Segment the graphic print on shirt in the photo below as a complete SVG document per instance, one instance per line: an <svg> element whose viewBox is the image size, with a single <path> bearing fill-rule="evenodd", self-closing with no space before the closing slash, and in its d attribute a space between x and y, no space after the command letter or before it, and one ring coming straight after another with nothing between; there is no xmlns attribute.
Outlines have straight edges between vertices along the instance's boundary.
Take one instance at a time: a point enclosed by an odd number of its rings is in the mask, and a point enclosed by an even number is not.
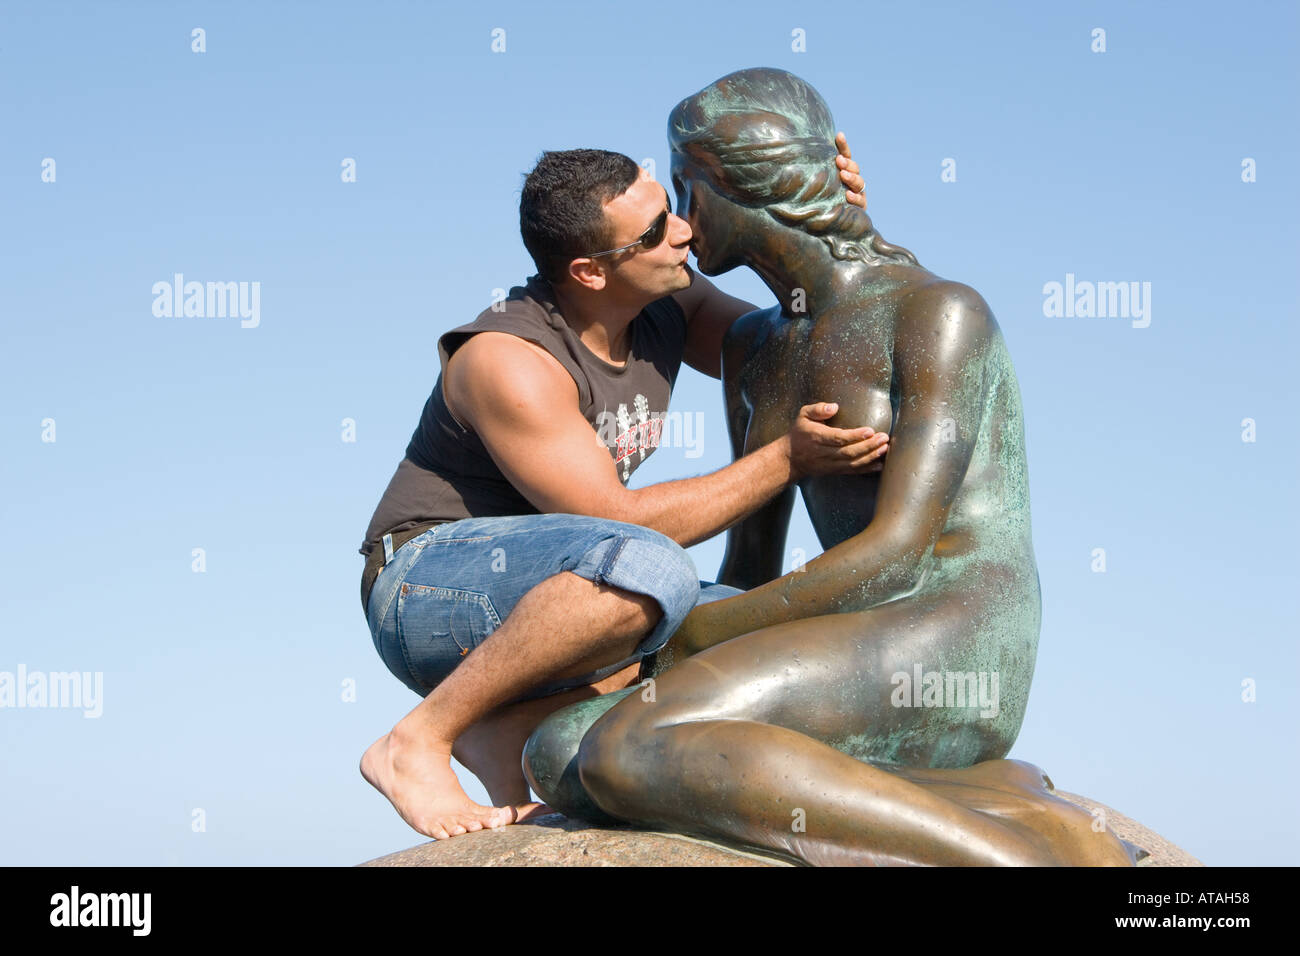
<svg viewBox="0 0 1300 956"><path fill-rule="evenodd" d="M646 397L638 393L634 400L635 422L625 402L619 404L616 413L612 414L606 409L597 416L598 439L613 449L616 464L620 469L620 478L625 484L630 478L634 454L639 456L636 460L638 464L646 458L650 451L659 446L666 412L651 413Z"/></svg>

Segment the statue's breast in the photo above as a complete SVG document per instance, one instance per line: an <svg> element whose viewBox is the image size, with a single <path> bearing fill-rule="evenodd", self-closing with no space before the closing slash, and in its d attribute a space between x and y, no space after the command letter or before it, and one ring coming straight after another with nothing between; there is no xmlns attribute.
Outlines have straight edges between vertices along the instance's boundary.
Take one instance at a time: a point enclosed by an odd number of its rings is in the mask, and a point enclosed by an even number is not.
<svg viewBox="0 0 1300 956"><path fill-rule="evenodd" d="M799 318L792 320L774 316L762 329L741 373L742 391L753 412L745 447L750 452L788 432L801 406L817 402L837 402L841 408L828 423L845 428L868 426L877 431L890 431L894 412L891 402L892 365L886 344L877 337L866 335L854 322L836 321L833 316L815 320Z"/></svg>
<svg viewBox="0 0 1300 956"><path fill-rule="evenodd" d="M828 318L809 325L804 363L807 397L804 403L816 401L837 402L841 408L829 423L842 428L868 427L887 432L891 430L894 412L891 402L892 362L891 358L892 342L885 341L882 335L874 334L866 324L851 320L832 321Z"/></svg>

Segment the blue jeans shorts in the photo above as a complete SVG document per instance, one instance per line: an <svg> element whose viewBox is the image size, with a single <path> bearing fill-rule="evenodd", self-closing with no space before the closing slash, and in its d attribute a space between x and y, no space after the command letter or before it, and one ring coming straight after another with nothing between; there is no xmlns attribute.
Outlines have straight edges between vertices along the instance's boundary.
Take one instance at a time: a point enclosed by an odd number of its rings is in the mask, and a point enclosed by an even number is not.
<svg viewBox="0 0 1300 956"><path fill-rule="evenodd" d="M630 658L585 675L544 683L519 699L532 699L601 680L661 648L695 605L741 593L738 589L699 580L695 565L685 550L667 536L641 526L594 517L560 514L474 518L438 525L402 544L375 580L368 601L367 620L377 652L391 673L417 694L425 696L506 619L522 596L542 581L566 570L586 579L652 597L663 609L663 616Z"/></svg>

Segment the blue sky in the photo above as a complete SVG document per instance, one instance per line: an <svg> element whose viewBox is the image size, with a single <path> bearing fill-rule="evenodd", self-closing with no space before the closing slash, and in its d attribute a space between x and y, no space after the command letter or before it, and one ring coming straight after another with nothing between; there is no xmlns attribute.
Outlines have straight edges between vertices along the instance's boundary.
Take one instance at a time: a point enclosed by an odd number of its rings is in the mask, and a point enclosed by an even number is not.
<svg viewBox="0 0 1300 956"><path fill-rule="evenodd" d="M1036 552L1043 586L1043 631L1028 713L1013 756L1040 764L1060 787L1114 806L1211 864L1295 864L1296 725L1296 417L1297 8L1291 4L1006 4L912 3L879 9L825 2L731 5L331 4L241 3L6 4L0 14L0 394L5 530L0 670L103 672L99 718L66 708L0 709L6 784L0 792L0 864L353 864L422 841L356 773L360 753L417 702L375 655L358 600L359 541L437 375L436 339L534 271L518 236L518 187L541 150L595 145L651 160L667 181L666 117L678 100L733 69L768 65L795 71L820 89L863 166L875 225L936 273L975 286L994 309L1015 361L1024 400ZM672 410L704 414L703 456L662 448L636 473L636 485L713 471L729 460L719 383L684 369ZM179 272L191 280L260 283L259 319L156 317L152 287ZM1150 322L1045 315L1045 284L1075 281L1150 283ZM756 277L740 270L717 282L760 306L773 301ZM722 537L692 549L702 578L717 574ZM820 551L799 505L788 547ZM344 159L356 160L356 183L340 181ZM206 52L191 51L193 28L205 30ZM491 51L493 28L505 30L505 52Z"/></svg>

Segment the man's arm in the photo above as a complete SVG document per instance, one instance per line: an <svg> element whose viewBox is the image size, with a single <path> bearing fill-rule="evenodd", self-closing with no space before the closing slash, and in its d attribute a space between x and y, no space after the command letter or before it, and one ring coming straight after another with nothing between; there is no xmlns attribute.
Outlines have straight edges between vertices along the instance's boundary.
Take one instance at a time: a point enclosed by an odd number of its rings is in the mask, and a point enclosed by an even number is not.
<svg viewBox="0 0 1300 956"><path fill-rule="evenodd" d="M683 360L693 368L715 379L721 378L721 353L726 332L737 319L757 307L741 299L728 295L698 272L691 270L692 285L672 296L686 315L687 329Z"/></svg>
<svg viewBox="0 0 1300 956"><path fill-rule="evenodd" d="M741 634L780 623L880 603L908 594L916 586L946 522L948 510L962 484L976 440L986 387L984 355L995 328L988 307L975 291L955 283L937 283L914 294L907 308L927 316L920 322L900 321L893 359L903 398L891 434L873 519L863 531L807 563L799 573L792 573L738 596L702 605L691 613L675 639L693 653ZM944 428L944 419L953 419L949 429Z"/></svg>
<svg viewBox="0 0 1300 956"><path fill-rule="evenodd" d="M476 432L508 481L542 512L581 514L628 522L657 530L686 547L712 537L761 505L803 475L859 473L874 461L880 441L870 429L838 429L819 423L834 414L834 406L806 406L789 433L713 474L631 490L620 483L611 454L579 410L576 385L561 365L540 348L507 333L482 332L460 347L447 365L444 384L450 404Z"/></svg>

